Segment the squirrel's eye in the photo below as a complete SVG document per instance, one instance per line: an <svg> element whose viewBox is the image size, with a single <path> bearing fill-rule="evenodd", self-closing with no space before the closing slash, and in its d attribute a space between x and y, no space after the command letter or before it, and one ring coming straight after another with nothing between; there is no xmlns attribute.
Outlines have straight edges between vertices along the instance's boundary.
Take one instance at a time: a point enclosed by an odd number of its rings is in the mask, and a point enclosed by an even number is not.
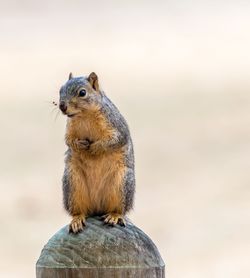
<svg viewBox="0 0 250 278"><path fill-rule="evenodd" d="M87 94L85 89L81 89L79 92L79 96L81 97L85 97L86 95Z"/></svg>

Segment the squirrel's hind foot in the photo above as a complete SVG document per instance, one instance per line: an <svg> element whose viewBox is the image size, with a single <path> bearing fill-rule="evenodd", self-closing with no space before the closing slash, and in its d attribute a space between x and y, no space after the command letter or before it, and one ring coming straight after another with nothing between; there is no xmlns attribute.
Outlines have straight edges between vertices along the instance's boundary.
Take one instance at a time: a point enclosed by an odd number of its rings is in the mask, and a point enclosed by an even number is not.
<svg viewBox="0 0 250 278"><path fill-rule="evenodd" d="M74 216L70 224L69 225L69 233L73 233L76 234L82 231L85 226L86 226L85 221L85 217L82 215L76 215L78 216Z"/></svg>
<svg viewBox="0 0 250 278"><path fill-rule="evenodd" d="M116 213L109 213L107 214L102 216L102 219L104 219L104 224L107 224L113 226L117 224L119 224L121 226L126 226L126 223L123 215Z"/></svg>

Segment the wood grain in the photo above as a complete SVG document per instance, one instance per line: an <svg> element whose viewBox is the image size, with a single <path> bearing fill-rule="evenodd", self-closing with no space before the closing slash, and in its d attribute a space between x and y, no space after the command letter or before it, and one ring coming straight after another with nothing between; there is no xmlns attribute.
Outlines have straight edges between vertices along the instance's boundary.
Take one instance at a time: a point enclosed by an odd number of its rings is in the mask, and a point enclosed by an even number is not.
<svg viewBox="0 0 250 278"><path fill-rule="evenodd" d="M88 218L86 227L83 232L76 235L68 233L68 226L66 226L55 234L44 247L38 260L36 266L36 278L78 278L83 277L90 278L125 278L129 277L148 278L161 278L165 277L164 263L156 247L150 238L143 232L129 221L126 227L115 226L115 227L105 226L99 218Z"/></svg>

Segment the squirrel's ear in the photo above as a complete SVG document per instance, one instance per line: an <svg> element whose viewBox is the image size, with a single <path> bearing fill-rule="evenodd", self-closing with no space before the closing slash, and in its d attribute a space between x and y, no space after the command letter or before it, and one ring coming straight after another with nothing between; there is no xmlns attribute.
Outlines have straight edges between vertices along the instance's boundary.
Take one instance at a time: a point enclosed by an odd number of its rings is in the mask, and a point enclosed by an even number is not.
<svg viewBox="0 0 250 278"><path fill-rule="evenodd" d="M72 79L73 77L73 76L72 72L70 72L68 80Z"/></svg>
<svg viewBox="0 0 250 278"><path fill-rule="evenodd" d="M97 76L93 71L88 77L87 79L89 83L90 83L94 90L99 91L99 87L98 78Z"/></svg>

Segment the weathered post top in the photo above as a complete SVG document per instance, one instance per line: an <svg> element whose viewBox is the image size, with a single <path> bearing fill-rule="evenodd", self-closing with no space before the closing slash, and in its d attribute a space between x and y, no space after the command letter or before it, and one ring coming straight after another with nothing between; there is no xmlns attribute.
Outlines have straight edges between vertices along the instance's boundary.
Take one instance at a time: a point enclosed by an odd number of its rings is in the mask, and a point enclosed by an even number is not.
<svg viewBox="0 0 250 278"><path fill-rule="evenodd" d="M80 277L87 278L120 278L134 277L143 278L165 278L164 263L155 245L147 235L129 221L126 227L122 227L118 226L112 227L104 225L98 218L88 218L86 227L83 232L75 235L68 233L68 227L64 227L54 235L44 247L38 260L36 266L36 278L76 278Z"/></svg>

